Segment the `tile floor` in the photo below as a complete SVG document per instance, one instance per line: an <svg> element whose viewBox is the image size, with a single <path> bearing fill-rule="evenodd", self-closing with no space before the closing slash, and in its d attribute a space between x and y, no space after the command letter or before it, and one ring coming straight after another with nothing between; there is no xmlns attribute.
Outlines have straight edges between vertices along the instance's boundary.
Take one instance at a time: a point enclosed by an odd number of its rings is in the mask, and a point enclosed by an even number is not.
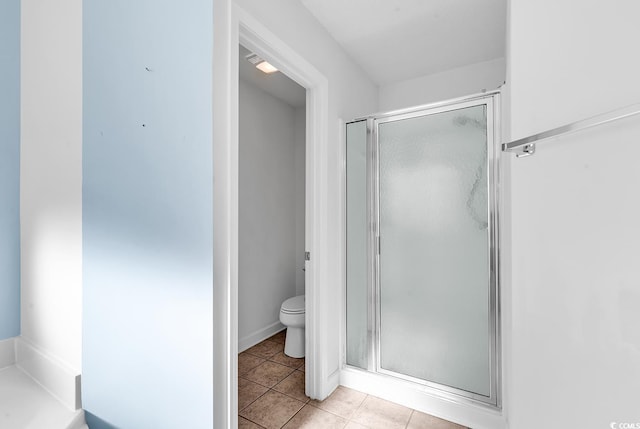
<svg viewBox="0 0 640 429"><path fill-rule="evenodd" d="M340 386L325 401L310 400L304 393L304 359L294 359L284 355L285 330L238 355L238 394L239 428L294 429L298 428L315 429L465 429L461 426L367 394Z"/></svg>

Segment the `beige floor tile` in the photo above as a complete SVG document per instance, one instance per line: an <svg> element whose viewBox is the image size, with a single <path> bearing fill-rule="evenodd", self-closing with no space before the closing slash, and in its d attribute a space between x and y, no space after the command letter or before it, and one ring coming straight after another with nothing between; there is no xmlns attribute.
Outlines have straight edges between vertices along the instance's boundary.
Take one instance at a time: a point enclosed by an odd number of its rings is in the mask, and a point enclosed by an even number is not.
<svg viewBox="0 0 640 429"><path fill-rule="evenodd" d="M244 417L239 417L238 422L238 429L262 429L262 427L250 421L243 418Z"/></svg>
<svg viewBox="0 0 640 429"><path fill-rule="evenodd" d="M286 329L281 331L269 338L267 339L270 341L276 342L282 344L284 344L286 339Z"/></svg>
<svg viewBox="0 0 640 429"><path fill-rule="evenodd" d="M347 422L347 420L323 410L307 405L306 405L285 425L283 429L343 429Z"/></svg>
<svg viewBox="0 0 640 429"><path fill-rule="evenodd" d="M266 361L245 374L241 377L246 379L270 388L274 386L284 379L295 370L292 368L269 361Z"/></svg>
<svg viewBox="0 0 640 429"><path fill-rule="evenodd" d="M378 398L372 396L368 396L353 416L352 420L372 429L404 429L408 423L412 410L406 407Z"/></svg>
<svg viewBox="0 0 640 429"><path fill-rule="evenodd" d="M410 419L409 423L407 427L409 429L466 429L465 427L430 415L420 412L414 411Z"/></svg>
<svg viewBox="0 0 640 429"><path fill-rule="evenodd" d="M341 386L339 386L328 398L321 402L315 400L311 401L311 405L330 412L347 419L351 418L367 396L366 394L358 391Z"/></svg>
<svg viewBox="0 0 640 429"><path fill-rule="evenodd" d="M246 353L254 355L263 358L267 359L284 350L284 345L273 341L266 340L252 347L245 351Z"/></svg>
<svg viewBox="0 0 640 429"><path fill-rule="evenodd" d="M281 393L283 393L296 399L306 403L310 400L305 394L305 374L300 371L293 371L292 373L279 383L272 388Z"/></svg>
<svg viewBox="0 0 640 429"><path fill-rule="evenodd" d="M241 416L268 429L279 429L304 406L304 403L283 394L271 390L240 412Z"/></svg>
<svg viewBox="0 0 640 429"><path fill-rule="evenodd" d="M256 367L265 361L265 359L253 355L246 352L238 354L238 375L242 375L252 369Z"/></svg>
<svg viewBox="0 0 640 429"><path fill-rule="evenodd" d="M268 388L261 385L245 379L239 378L238 381L238 410L241 410L250 404L261 396L269 390Z"/></svg>
<svg viewBox="0 0 640 429"><path fill-rule="evenodd" d="M367 427L355 422L351 421L349 421L347 425L344 429L368 429Z"/></svg>
<svg viewBox="0 0 640 429"><path fill-rule="evenodd" d="M293 358L286 355L282 352L280 352L270 358L269 360L279 363L283 365L291 367L296 369L301 367L304 363L304 358Z"/></svg>

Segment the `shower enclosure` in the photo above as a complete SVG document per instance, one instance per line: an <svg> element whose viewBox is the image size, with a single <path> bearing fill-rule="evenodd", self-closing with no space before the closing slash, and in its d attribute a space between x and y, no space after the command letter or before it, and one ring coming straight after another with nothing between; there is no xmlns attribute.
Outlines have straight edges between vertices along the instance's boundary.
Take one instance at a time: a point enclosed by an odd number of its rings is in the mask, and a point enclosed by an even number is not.
<svg viewBox="0 0 640 429"><path fill-rule="evenodd" d="M499 407L498 262L497 141L498 93L488 94L355 120L346 124L346 365L418 383L431 393L455 400L463 399Z"/></svg>

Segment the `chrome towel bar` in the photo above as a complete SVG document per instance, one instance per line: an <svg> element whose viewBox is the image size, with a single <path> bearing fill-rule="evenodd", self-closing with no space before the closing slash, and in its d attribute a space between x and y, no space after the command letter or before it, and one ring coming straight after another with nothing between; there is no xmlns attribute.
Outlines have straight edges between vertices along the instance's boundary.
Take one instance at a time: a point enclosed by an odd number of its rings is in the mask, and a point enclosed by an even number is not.
<svg viewBox="0 0 640 429"><path fill-rule="evenodd" d="M640 104L635 104L630 106L620 109L575 122L510 142L502 144L502 151L515 153L517 157L521 157L535 154L535 144L542 140L582 130L621 119L640 114Z"/></svg>

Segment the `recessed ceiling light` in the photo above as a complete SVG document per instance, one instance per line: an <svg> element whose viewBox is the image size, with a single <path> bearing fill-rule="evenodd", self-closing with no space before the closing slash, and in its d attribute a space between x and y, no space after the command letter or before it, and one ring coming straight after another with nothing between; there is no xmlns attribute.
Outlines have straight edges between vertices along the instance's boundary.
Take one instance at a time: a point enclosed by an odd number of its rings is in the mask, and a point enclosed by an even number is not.
<svg viewBox="0 0 640 429"><path fill-rule="evenodd" d="M247 61L254 65L263 72L268 74L273 73L278 71L278 69L254 53L251 53L245 56Z"/></svg>
<svg viewBox="0 0 640 429"><path fill-rule="evenodd" d="M266 61L264 61L256 65L256 69L257 68L267 74L273 73L278 71L278 69Z"/></svg>

